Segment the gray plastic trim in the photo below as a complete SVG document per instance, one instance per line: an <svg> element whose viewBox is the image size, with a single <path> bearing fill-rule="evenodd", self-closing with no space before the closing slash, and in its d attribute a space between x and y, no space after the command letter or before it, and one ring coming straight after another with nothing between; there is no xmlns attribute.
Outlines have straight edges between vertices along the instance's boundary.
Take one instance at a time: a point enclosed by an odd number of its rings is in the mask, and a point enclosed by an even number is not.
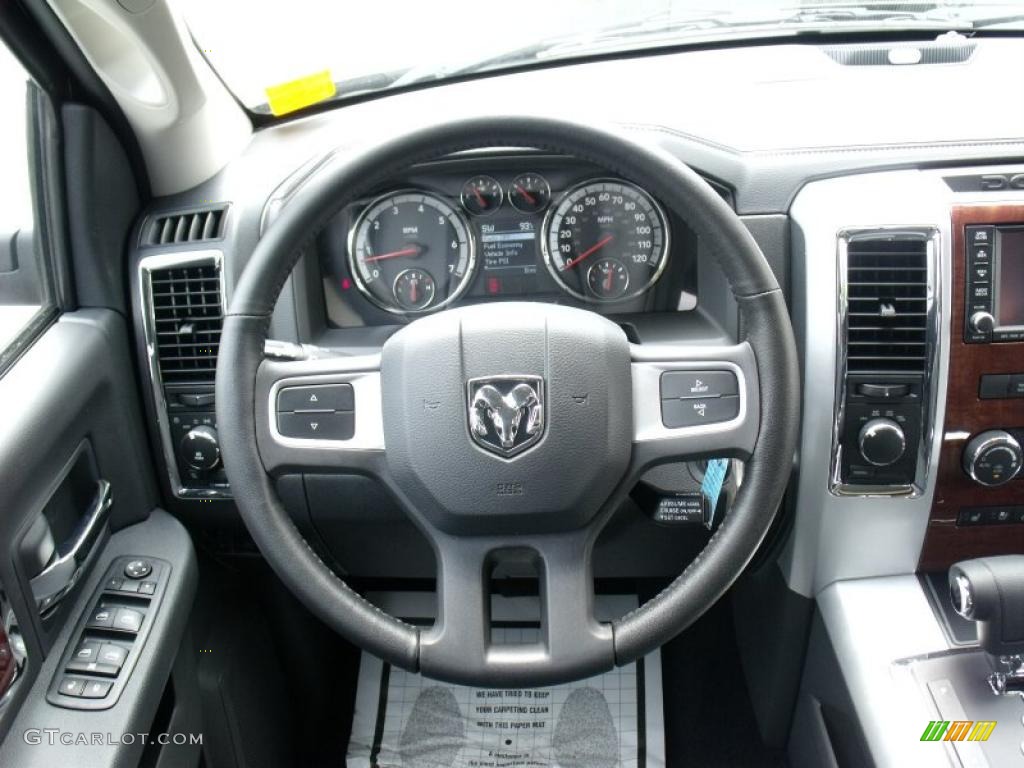
<svg viewBox="0 0 1024 768"><path fill-rule="evenodd" d="M155 325L155 318L152 294L152 273L157 270L214 264L219 274L222 310L226 303L226 287L224 270L222 266L223 256L219 249L178 253L166 253L144 257L138 264L139 296L147 363L162 449L172 491L176 498L187 499L231 498L230 491L214 488L206 489L186 487L181 480L171 435L162 377L160 372Z"/></svg>

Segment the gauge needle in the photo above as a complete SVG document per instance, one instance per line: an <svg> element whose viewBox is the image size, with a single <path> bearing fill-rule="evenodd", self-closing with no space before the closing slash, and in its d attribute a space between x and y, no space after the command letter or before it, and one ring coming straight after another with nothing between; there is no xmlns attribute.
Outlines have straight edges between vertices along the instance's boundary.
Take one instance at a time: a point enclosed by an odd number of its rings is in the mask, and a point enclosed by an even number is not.
<svg viewBox="0 0 1024 768"><path fill-rule="evenodd" d="M569 269L575 266L608 244L614 239L614 235L610 234L605 237L575 258L565 264L563 270Z"/></svg>
<svg viewBox="0 0 1024 768"><path fill-rule="evenodd" d="M418 290L419 280L413 279L410 283L410 301L414 306L417 302L419 297L418 294Z"/></svg>
<svg viewBox="0 0 1024 768"><path fill-rule="evenodd" d="M472 189L474 195L479 205L483 208L489 207L487 201L477 187L473 186Z"/></svg>
<svg viewBox="0 0 1024 768"><path fill-rule="evenodd" d="M420 247L412 246L400 250L364 258L364 262L374 262L389 259L417 255L420 251Z"/></svg>
<svg viewBox="0 0 1024 768"><path fill-rule="evenodd" d="M613 273L610 269L606 273L604 277L604 288L606 292L610 292L612 289Z"/></svg>
<svg viewBox="0 0 1024 768"><path fill-rule="evenodd" d="M523 196L530 205L535 205L537 201L535 197L526 190L522 185L516 184L515 187L518 192Z"/></svg>

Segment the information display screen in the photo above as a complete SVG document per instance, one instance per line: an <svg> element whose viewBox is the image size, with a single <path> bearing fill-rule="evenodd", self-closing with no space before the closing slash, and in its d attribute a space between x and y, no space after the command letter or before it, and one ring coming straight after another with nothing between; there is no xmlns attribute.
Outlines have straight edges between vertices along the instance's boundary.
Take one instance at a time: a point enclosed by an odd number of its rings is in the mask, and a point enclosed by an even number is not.
<svg viewBox="0 0 1024 768"><path fill-rule="evenodd" d="M995 311L997 327L1002 328L1024 327L1024 228L1019 229L1000 229L999 236L995 291Z"/></svg>
<svg viewBox="0 0 1024 768"><path fill-rule="evenodd" d="M481 225L481 248L482 264L484 272L523 275L537 274L538 266L538 235L535 222L531 220L516 220L508 222L485 223Z"/></svg>

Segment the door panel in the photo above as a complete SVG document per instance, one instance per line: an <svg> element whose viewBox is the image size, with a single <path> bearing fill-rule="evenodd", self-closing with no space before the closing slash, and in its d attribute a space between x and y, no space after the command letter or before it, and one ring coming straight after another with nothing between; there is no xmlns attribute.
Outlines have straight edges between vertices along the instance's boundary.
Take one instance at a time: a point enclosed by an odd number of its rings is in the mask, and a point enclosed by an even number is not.
<svg viewBox="0 0 1024 768"><path fill-rule="evenodd" d="M18 653L12 652L18 677L0 705L0 729L8 727L16 711L22 707L45 659L61 652L56 642L68 625L78 618L75 608L92 573L108 546L109 535L146 519L157 502L157 492L134 381L125 326L120 314L105 310L85 310L64 315L52 325L0 380L0 583L3 589L0 611L6 607L3 628Z"/></svg>

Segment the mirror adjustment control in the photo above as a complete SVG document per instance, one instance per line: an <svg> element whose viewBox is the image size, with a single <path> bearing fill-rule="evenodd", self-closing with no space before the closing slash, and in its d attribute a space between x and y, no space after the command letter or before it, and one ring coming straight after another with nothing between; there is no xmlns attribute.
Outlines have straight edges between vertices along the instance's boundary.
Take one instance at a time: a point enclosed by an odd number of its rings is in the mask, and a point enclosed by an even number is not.
<svg viewBox="0 0 1024 768"><path fill-rule="evenodd" d="M136 580L145 578L152 573L153 568L151 563L145 560L139 559L128 562L124 569L124 575L129 578Z"/></svg>

